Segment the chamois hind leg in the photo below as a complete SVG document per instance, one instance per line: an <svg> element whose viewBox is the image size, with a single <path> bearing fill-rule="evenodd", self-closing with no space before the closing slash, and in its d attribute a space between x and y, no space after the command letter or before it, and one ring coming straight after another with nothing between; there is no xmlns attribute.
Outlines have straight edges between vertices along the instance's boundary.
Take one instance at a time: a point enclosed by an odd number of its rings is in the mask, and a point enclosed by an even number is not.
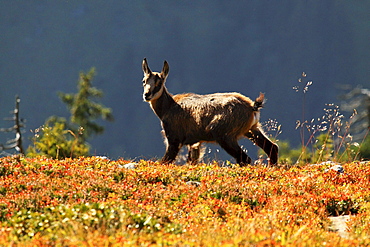
<svg viewBox="0 0 370 247"><path fill-rule="evenodd" d="M162 159L162 163L170 163L174 162L179 151L181 147L181 144L176 142L170 142L168 141L165 154Z"/></svg>
<svg viewBox="0 0 370 247"><path fill-rule="evenodd" d="M277 145L269 140L269 138L257 127L253 129L251 129L248 133L244 134L253 142L258 146L263 149L266 154L268 155L269 159L269 163L273 165L277 164L278 160L278 145Z"/></svg>
<svg viewBox="0 0 370 247"><path fill-rule="evenodd" d="M229 154L236 159L236 162L241 166L245 166L252 163L251 159L242 149L239 145L236 139L230 138L224 138L220 140L217 140L217 143Z"/></svg>
<svg viewBox="0 0 370 247"><path fill-rule="evenodd" d="M188 154L187 163L193 165L197 163L199 159L201 150L201 143L199 142L192 145L188 145Z"/></svg>

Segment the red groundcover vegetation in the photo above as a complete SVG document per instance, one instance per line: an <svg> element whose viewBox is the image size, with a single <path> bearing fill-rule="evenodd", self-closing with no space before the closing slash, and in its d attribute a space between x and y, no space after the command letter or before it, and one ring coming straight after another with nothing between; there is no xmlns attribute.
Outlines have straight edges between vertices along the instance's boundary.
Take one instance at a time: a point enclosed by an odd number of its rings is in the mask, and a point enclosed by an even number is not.
<svg viewBox="0 0 370 247"><path fill-rule="evenodd" d="M250 166L241 168L237 166L221 167L217 164L200 164L193 166L162 165L157 162L143 160L135 163L124 160L111 160L99 157L59 160L48 159L44 157L35 158L5 157L0 159L0 246L370 246L370 162L356 162L343 164L344 173L330 169L330 164L283 167ZM329 216L351 215L346 223L346 237L341 236L332 228Z"/></svg>

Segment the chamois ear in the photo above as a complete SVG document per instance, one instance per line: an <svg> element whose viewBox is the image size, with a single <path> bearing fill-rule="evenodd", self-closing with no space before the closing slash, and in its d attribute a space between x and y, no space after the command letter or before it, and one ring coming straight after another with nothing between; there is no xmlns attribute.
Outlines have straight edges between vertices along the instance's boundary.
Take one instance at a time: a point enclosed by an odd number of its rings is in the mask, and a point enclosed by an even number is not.
<svg viewBox="0 0 370 247"><path fill-rule="evenodd" d="M167 61L165 59L161 74L164 80L165 79L166 79L169 73L169 65Z"/></svg>
<svg viewBox="0 0 370 247"><path fill-rule="evenodd" d="M144 75L151 74L152 72L149 67L147 62L146 58L144 58L142 64L142 69L144 73Z"/></svg>

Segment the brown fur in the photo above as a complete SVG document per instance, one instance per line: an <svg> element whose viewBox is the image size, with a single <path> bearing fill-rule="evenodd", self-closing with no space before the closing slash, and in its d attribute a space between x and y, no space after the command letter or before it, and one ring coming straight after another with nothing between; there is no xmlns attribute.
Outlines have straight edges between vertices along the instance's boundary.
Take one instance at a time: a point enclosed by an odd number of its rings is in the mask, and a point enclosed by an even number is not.
<svg viewBox="0 0 370 247"><path fill-rule="evenodd" d="M201 95L190 93L174 95L169 94L164 84L168 75L169 69L168 63L165 61L164 66L161 73L151 72L147 64L146 59L143 60L144 81L144 99L149 102L151 107L161 121L167 148L164 156L162 162L173 162L182 146L187 144L189 148L189 154L188 161L195 164L199 158L200 142L216 142L232 156L233 156L240 165L250 164L251 160L239 146L237 140L242 137L247 137L266 152L270 159L270 163L277 164L278 147L267 138L261 129L259 122L259 110L262 106L264 99L263 93L253 102L251 99L238 93L218 93L205 95ZM159 88L159 85L164 88Z"/></svg>

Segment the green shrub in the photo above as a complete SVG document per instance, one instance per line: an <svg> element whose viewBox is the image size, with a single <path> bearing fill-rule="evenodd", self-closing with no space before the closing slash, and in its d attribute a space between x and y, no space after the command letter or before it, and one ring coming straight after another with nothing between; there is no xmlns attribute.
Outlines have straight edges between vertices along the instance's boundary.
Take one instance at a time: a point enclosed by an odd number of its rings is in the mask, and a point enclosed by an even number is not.
<svg viewBox="0 0 370 247"><path fill-rule="evenodd" d="M59 159L63 159L69 157L73 158L76 157L85 156L89 154L89 147L87 143L83 141L80 137L81 133L76 133L67 127L67 121L63 118L59 118L53 117L48 119L45 124L37 130L33 138L33 145L29 146L27 150L27 156L32 157L42 155L53 158Z"/></svg>
<svg viewBox="0 0 370 247"><path fill-rule="evenodd" d="M108 234L113 234L122 230L129 231L151 233L158 232L163 228L166 233L178 234L182 233L182 226L171 222L168 218L154 215L149 215L145 213L134 213L124 206L120 206L98 203L88 203L84 204L78 204L73 206L65 205L54 206L45 208L43 212L35 212L25 209L20 210L8 220L8 224L12 227L14 235L19 239L33 238L36 234L49 235L53 238L57 237L64 238L81 231L84 235L88 231L98 230L103 233Z"/></svg>
<svg viewBox="0 0 370 247"><path fill-rule="evenodd" d="M365 159L370 160L370 135L368 135L362 144L361 144L359 152L361 157L361 158Z"/></svg>

